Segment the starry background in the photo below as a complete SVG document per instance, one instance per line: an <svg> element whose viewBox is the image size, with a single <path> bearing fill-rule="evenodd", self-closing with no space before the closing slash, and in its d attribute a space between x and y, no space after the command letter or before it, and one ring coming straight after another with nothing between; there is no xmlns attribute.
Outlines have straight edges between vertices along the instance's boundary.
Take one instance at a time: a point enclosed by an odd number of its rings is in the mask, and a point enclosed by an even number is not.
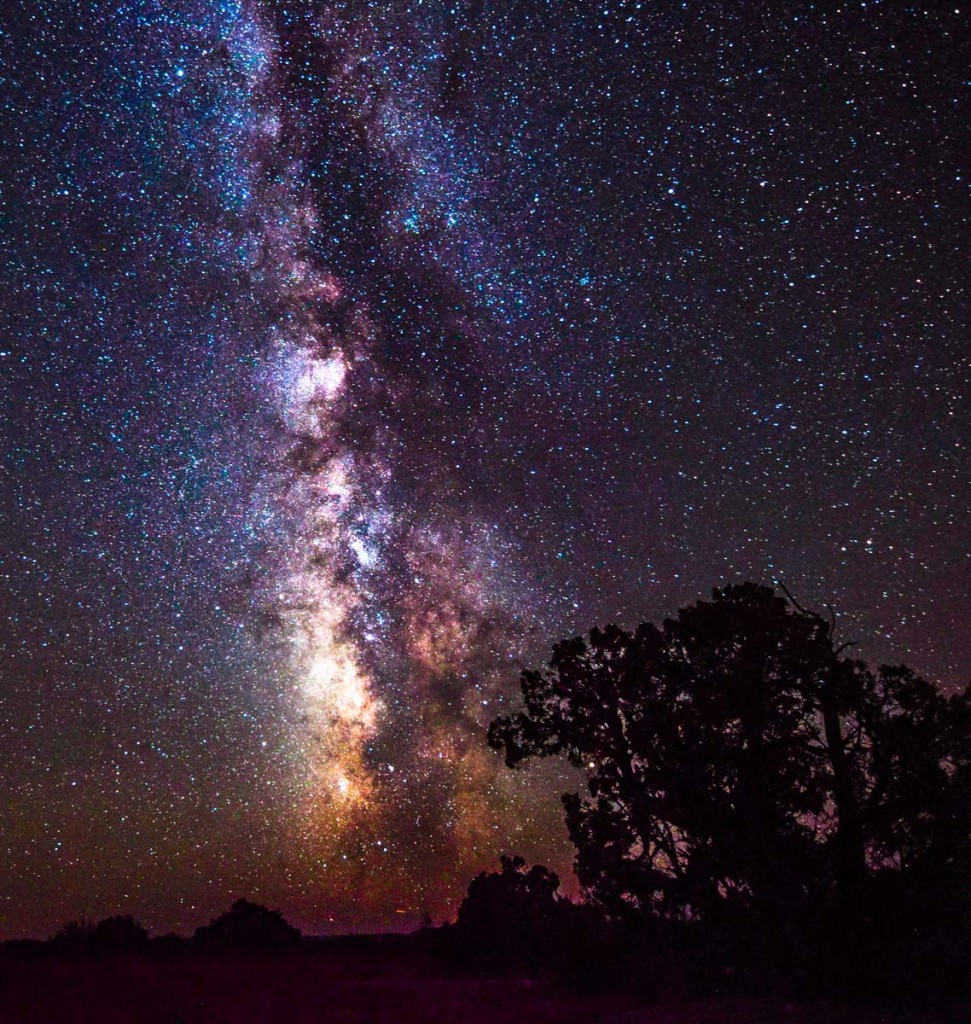
<svg viewBox="0 0 971 1024"><path fill-rule="evenodd" d="M657 619L730 580L784 581L806 604L834 603L842 630L871 660L902 660L948 688L968 681L971 574L968 294L968 17L961 8L903 4L528 3L186 0L95 4L42 1L7 4L0 16L0 401L0 934L46 936L68 918L133 912L153 931L190 930L244 895L274 905L307 931L411 927L422 911L450 915L471 876L511 850L569 872L570 855L555 794L571 781L553 764L513 776L484 745L484 726L515 694L518 667L541 662L553 641L603 622Z"/></svg>

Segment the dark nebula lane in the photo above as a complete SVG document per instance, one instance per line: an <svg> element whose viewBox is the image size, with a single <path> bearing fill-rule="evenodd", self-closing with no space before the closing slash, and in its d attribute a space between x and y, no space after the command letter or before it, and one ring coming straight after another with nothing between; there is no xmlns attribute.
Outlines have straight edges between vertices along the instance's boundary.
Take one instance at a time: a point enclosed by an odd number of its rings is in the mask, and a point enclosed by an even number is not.
<svg viewBox="0 0 971 1024"><path fill-rule="evenodd" d="M866 658L905 662L950 687L968 679L971 651L963 610L971 581L967 255L969 242L967 14L876 2L823 10L814 5L490 3L184 0L106 5L37 0L0 13L0 284L0 453L0 783L9 797L0 820L0 932L45 936L70 917L133 913L154 931L193 929L241 895L275 905L305 930L386 929L452 913L470 877L508 851L570 871L556 765L512 775L485 744L484 728L515 694L518 668L542 661L554 640L602 622L658 619L723 582L781 580L808 605L831 601Z"/></svg>

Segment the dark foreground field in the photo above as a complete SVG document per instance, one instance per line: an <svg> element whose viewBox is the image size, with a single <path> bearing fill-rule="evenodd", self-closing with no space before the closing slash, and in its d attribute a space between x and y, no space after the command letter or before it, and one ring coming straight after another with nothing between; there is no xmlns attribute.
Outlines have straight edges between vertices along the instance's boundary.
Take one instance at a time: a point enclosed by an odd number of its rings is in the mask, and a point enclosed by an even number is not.
<svg viewBox="0 0 971 1024"><path fill-rule="evenodd" d="M0 950L0 1022L175 1024L208 1024L258 1022L361 1024L368 1022L455 1022L459 1024L505 1024L513 1022L555 1022L559 1024L767 1024L779 1020L795 1024L927 1024L970 1019L958 1009L866 1008L755 999L678 997L673 990L645 1002L627 995L583 994L537 980L434 976L428 965L373 951L322 946L276 955L179 952L77 956L34 949Z"/></svg>

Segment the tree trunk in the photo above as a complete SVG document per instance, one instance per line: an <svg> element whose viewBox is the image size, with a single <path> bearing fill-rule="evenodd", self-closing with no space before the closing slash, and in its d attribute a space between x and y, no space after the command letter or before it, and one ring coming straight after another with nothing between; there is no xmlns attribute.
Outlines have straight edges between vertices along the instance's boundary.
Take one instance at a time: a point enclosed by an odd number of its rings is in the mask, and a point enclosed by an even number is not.
<svg viewBox="0 0 971 1024"><path fill-rule="evenodd" d="M856 916L862 891L867 875L862 809L856 791L850 758L847 752L839 715L832 690L835 681L831 676L822 686L822 712L825 738L828 755L833 774L833 796L838 818L838 826L835 840L836 850L836 879L841 915L847 923Z"/></svg>

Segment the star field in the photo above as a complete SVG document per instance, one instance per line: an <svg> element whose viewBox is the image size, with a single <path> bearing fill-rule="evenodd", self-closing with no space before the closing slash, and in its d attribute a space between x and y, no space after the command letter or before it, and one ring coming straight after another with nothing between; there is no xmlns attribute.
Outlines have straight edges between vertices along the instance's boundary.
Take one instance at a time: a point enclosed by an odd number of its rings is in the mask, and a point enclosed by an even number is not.
<svg viewBox="0 0 971 1024"><path fill-rule="evenodd" d="M515 696L518 667L540 663L554 640L604 622L659 619L724 582L781 580L807 605L834 604L841 630L870 660L903 661L948 687L967 682L971 653L963 608L971 583L968 291L968 26L964 10L893 3L815 4L366 2L198 0L79 5L40 0L0 14L0 329L0 782L0 932L46 936L67 918L132 912L154 931L192 929L243 895L274 906L308 931L399 927L452 912L470 877L509 850L569 871L556 765L512 775L485 744L484 727Z"/></svg>

